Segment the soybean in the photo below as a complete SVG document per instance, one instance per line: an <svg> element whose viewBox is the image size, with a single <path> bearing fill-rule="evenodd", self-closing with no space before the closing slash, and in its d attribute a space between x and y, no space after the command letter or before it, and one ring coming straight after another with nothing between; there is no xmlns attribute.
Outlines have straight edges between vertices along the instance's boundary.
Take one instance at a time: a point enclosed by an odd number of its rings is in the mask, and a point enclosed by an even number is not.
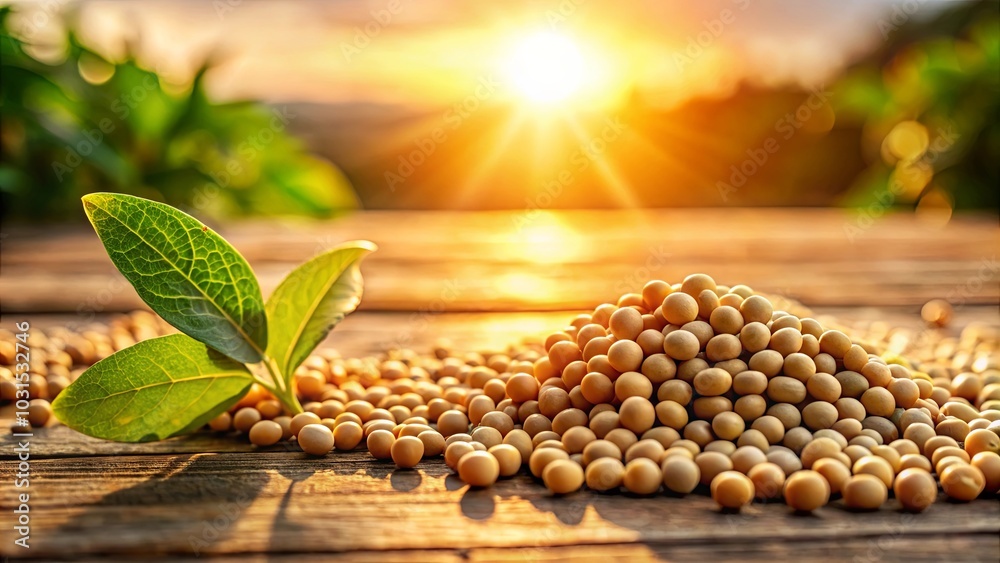
<svg viewBox="0 0 1000 563"><path fill-rule="evenodd" d="M401 436L390 446L390 454L393 461L399 468L412 468L417 465L423 456L424 452L424 446L422 441L416 436ZM471 455L477 452L471 452L466 455ZM479 452L485 455L490 455L483 452ZM464 481L468 482L469 481L463 478ZM458 444L452 444L452 447ZM493 459L491 455L489 459Z"/></svg>
<svg viewBox="0 0 1000 563"><path fill-rule="evenodd" d="M827 504L831 492L829 482L818 472L804 469L789 476L785 483L783 494L787 504L795 510L807 512L815 510Z"/></svg>
<svg viewBox="0 0 1000 563"><path fill-rule="evenodd" d="M545 467L542 477L547 488L555 494L567 494L577 491L583 485L585 476L582 467L576 462L569 460L554 460Z"/></svg>
<svg viewBox="0 0 1000 563"><path fill-rule="evenodd" d="M463 481L474 487L487 487L493 485L497 480L500 474L500 466L496 458L491 453L480 451L473 451L462 456L457 465L459 476Z"/></svg>
<svg viewBox="0 0 1000 563"><path fill-rule="evenodd" d="M585 474L587 487L596 491L604 491L615 490L622 486L625 472L625 467L618 458L604 457L598 459L587 465Z"/></svg>
<svg viewBox="0 0 1000 563"><path fill-rule="evenodd" d="M299 431L297 438L299 444L303 451L309 454L318 456L327 454L334 448L334 436L330 429L323 425L314 423L303 426Z"/></svg>
<svg viewBox="0 0 1000 563"><path fill-rule="evenodd" d="M750 478L736 471L722 471L711 480L710 490L712 498L723 508L738 509L749 504L755 498L755 487Z"/></svg>
<svg viewBox="0 0 1000 563"><path fill-rule="evenodd" d="M865 474L859 474L851 477L842 487L842 495L847 507L859 510L876 510L887 500L888 490L884 482L876 476Z"/></svg>

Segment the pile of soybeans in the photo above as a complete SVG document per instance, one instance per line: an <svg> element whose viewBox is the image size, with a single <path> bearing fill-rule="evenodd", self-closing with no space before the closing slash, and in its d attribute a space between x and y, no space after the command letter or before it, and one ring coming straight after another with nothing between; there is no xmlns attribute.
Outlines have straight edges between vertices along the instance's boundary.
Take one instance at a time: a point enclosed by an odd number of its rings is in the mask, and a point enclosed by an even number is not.
<svg viewBox="0 0 1000 563"><path fill-rule="evenodd" d="M936 328L909 332L874 322L860 328L814 319L799 304L757 295L748 286L720 286L708 275L695 274L674 285L658 280L571 320L568 326L542 341L527 341L502 352L459 353L443 342L429 356L398 349L379 357L345 359L332 350L315 352L296 372L297 391L305 412L291 416L265 390L255 387L237 406L210 422L211 431L244 433L261 448L292 439L305 453L318 456L365 446L374 458L412 469L423 459L440 456L469 486L484 487L527 470L554 494L570 494L585 487L597 491L625 490L638 495L709 493L720 506L735 510L756 500L781 499L797 511L813 511L839 495L850 509L874 510L893 495L906 510L922 511L933 503L940 491L959 502L998 494L1000 485L1000 326L969 325L955 338ZM162 332L165 326L151 315L142 313L120 318L104 328L77 333L57 329L45 334L48 372L33 376L32 424L44 425L49 419L48 402L87 365L139 339ZM4 400L9 400L10 369L0 368Z"/></svg>

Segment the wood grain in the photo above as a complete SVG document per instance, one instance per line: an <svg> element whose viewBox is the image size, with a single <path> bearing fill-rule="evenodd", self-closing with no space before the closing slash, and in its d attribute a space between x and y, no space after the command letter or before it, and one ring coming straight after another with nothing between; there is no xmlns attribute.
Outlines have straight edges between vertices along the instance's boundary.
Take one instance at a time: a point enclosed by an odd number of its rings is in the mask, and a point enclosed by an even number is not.
<svg viewBox="0 0 1000 563"><path fill-rule="evenodd" d="M892 560L933 563L950 562L981 562L998 553L997 540L987 534L957 536L948 534L923 536L923 540L918 542L909 537L880 538L877 544L870 538L840 538L834 541L811 538L800 542L779 541L766 539L717 542L711 545L646 543L548 547L544 549L515 547L459 549L370 551L355 551L343 553L246 554L213 556L211 561L222 563L274 561L278 562L313 563L326 562L393 563L432 562L436 563L469 562L510 562L514 561L642 563L655 561L692 562L794 561L804 563L826 563L833 561L871 562ZM190 562L191 558L167 556L163 561ZM105 555L99 561L125 560L113 555Z"/></svg>
<svg viewBox="0 0 1000 563"><path fill-rule="evenodd" d="M310 459L290 444L258 450L239 436L207 433L147 444L117 444L89 438L53 425L32 437L32 549L14 552L5 518L0 555L32 558L129 561L153 555L177 561L209 556L220 561L678 561L883 561L1000 561L1000 502L995 497L961 505L941 499L923 515L905 514L893 500L876 513L849 513L838 500L813 515L796 515L782 504L755 504L740 514L721 513L706 495L641 497L586 492L556 499L524 472L487 490L470 490L437 459L423 462L418 471L400 471L359 451ZM649 278L677 279L693 271L706 271L724 283L742 283L802 300L821 318L827 314L849 324L882 320L893 326L920 328L919 305L933 297L949 298L957 308L951 335L967 323L1000 321L1000 275L995 258L1000 236L996 217L958 216L945 229L932 229L908 215L883 216L856 232L849 229L867 224L846 211L811 209L720 209L588 212L363 212L333 222L243 223L218 228L253 263L266 294L298 262L341 241L357 238L373 239L381 248L365 265L366 292L362 311L350 316L325 342L348 356L372 355L397 346L427 351L439 337L449 338L460 350L500 350L524 337L544 335L565 325L572 315L638 287ZM115 271L94 234L83 226L39 229L6 229L0 265L1 324L29 318L37 330L56 325L78 326L142 306L132 290ZM6 511L15 501L13 437L5 433L0 438L0 503ZM0 409L0 421L9 424L9 407Z"/></svg>
<svg viewBox="0 0 1000 563"><path fill-rule="evenodd" d="M129 456L42 460L33 462L32 557L87 553L120 555L153 554L315 553L390 550L505 548L537 548L539 558L547 547L582 545L647 544L666 550L725 545L739 553L741 544L837 544L842 536L854 539L856 551L871 542L902 540L921 543L928 536L966 535L980 558L998 554L977 537L1000 534L1000 503L990 499L961 505L941 500L925 513L914 515L900 512L894 500L874 513L848 513L838 501L812 515L797 515L781 503L756 504L739 514L721 513L707 496L637 498L629 495L582 492L556 499L524 472L487 490L470 489L451 474L440 459L426 460L419 470L398 470L359 451L316 458L291 452ZM5 507L12 504L14 491L7 487L0 496Z"/></svg>
<svg viewBox="0 0 1000 563"><path fill-rule="evenodd" d="M531 338L544 337L566 326L574 316L587 310L582 308L576 310L529 312L493 312L489 313L422 311L361 311L348 316L328 337L322 346L336 349L345 356L377 355L391 349L406 348L428 353L438 340L449 340L458 351L504 351L512 344ZM891 326L919 330L925 329L919 315L919 307L911 306L888 307L864 305L856 307L812 307L812 313L823 321L831 317L840 323L862 326L873 321L885 322ZM29 318L33 327L43 330L55 326L84 327L91 321L99 322L109 315L85 316L70 314L41 314L7 313L0 316L0 327ZM963 327L971 323L1000 323L1000 309L997 305L955 306L954 322L942 332L956 336Z"/></svg>
<svg viewBox="0 0 1000 563"><path fill-rule="evenodd" d="M31 442L31 459L46 459L102 456L187 454L214 452L219 453L256 451L246 438L235 433L230 434L203 432L156 442L140 443L121 443L102 440L84 435L52 420L47 427L30 431L35 435L29 438L16 438L10 433L4 432L0 439L0 460L14 460L16 456L14 448L26 439ZM0 411L0 419L9 424L13 419L13 405L6 405Z"/></svg>
<svg viewBox="0 0 1000 563"><path fill-rule="evenodd" d="M814 209L684 210L541 212L363 212L333 222L241 223L219 229L252 262L266 294L299 262L346 239L367 238L379 244L381 250L365 262L366 289L363 310L521 311L575 309L611 300L653 278L677 280L692 272L705 271L723 283L747 283L757 289L797 297L809 305L919 305L933 297L960 297L966 303L995 304L1000 300L1000 271L995 257L1000 238L996 217L959 216L943 229L932 228L906 214L884 216L857 232L847 231L861 222L847 210ZM47 229L13 229L4 242L1 309L6 312L125 311L143 306L134 292L115 271L96 237L86 227Z"/></svg>

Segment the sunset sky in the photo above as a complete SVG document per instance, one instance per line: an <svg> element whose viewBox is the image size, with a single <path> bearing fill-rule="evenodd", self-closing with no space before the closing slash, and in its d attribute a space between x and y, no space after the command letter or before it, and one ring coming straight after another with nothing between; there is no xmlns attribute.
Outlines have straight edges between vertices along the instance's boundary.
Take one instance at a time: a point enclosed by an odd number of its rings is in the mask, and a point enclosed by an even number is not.
<svg viewBox="0 0 1000 563"><path fill-rule="evenodd" d="M288 108L298 117L289 129L309 150L339 166L367 208L515 208L535 206L543 195L553 207L602 207L827 204L847 194L868 193L890 172L880 165L882 142L898 122L916 120L935 103L931 118L961 113L937 102L958 99L950 88L968 92L974 106L988 78L977 78L989 58L978 54L976 42L943 21L964 17L990 18L962 1L812 0L605 1L601 0L369 0L305 1L206 0L84 1L21 2L10 29L33 45L31 55L56 62L66 36L56 10L66 7L68 21L84 43L114 62L135 53L141 66L158 72L162 88L181 97L197 67L210 60L205 86L212 101L257 100ZM80 62L82 76L95 84L111 78L111 69ZM909 46L935 33L933 47ZM722 185L747 183L736 196ZM969 139L980 137L970 125Z"/></svg>
<svg viewBox="0 0 1000 563"><path fill-rule="evenodd" d="M881 28L905 18L925 18L937 13L942 3L926 2L911 16L900 11L895 1L833 0L789 3L760 0L720 0L704 2L604 2L593 0L475 2L396 0L273 3L244 0L215 1L82 2L79 13L84 41L112 58L120 57L126 40L136 47L144 64L180 81L209 53L219 63L210 78L210 91L222 99L256 98L268 101L363 102L433 106L450 105L474 94L484 80L499 85L489 96L497 101L536 102L553 94L537 91L545 77L570 89L559 97L561 107L605 108L633 94L667 109L694 97L724 96L742 82L763 86L817 86L854 58L875 49L882 40ZM13 28L39 43L58 35L43 10L41 15L27 11Z"/></svg>

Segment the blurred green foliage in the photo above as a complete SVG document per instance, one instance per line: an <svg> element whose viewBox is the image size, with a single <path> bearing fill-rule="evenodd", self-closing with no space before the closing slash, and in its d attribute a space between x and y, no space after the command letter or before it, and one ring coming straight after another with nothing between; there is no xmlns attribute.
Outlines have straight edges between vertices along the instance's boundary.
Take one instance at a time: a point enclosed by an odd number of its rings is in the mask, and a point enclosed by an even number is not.
<svg viewBox="0 0 1000 563"><path fill-rule="evenodd" d="M833 87L838 123L859 125L862 133L861 148L871 165L846 192L844 203L859 206L876 202L886 206L928 206L943 209L999 208L1000 204L1000 33L1000 13L995 2L956 3L932 19L922 20L898 8L879 23L885 39L883 47L847 72Z"/></svg>
<svg viewBox="0 0 1000 563"><path fill-rule="evenodd" d="M79 197L93 191L112 191L142 196L217 217L249 214L327 216L336 211L357 207L357 198L346 177L333 165L306 152L301 142L287 133L287 124L296 117L283 108L271 108L255 102L215 103L206 98L203 81L208 65L203 65L186 89L167 91L158 75L139 66L131 54L120 62L109 61L85 47L71 30L67 32L65 59L54 65L33 58L25 49L27 43L11 34L11 7L0 9L0 53L3 79L0 88L0 183L3 218L34 219L81 219Z"/></svg>

